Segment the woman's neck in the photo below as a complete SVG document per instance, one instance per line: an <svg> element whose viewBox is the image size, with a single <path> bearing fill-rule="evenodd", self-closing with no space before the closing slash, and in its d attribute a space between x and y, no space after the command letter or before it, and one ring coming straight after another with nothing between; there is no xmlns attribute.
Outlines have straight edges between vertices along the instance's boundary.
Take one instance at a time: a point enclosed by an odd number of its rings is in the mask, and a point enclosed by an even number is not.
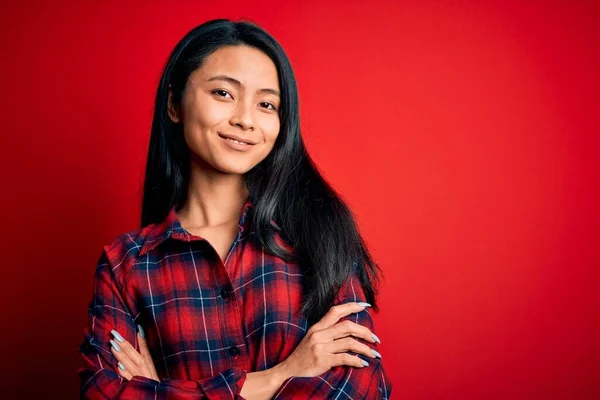
<svg viewBox="0 0 600 400"><path fill-rule="evenodd" d="M249 194L244 176L235 174L224 174L218 171L207 173L207 170L192 169L190 176L190 181L187 200L177 214L183 227L188 228L211 227L239 221L241 209Z"/></svg>

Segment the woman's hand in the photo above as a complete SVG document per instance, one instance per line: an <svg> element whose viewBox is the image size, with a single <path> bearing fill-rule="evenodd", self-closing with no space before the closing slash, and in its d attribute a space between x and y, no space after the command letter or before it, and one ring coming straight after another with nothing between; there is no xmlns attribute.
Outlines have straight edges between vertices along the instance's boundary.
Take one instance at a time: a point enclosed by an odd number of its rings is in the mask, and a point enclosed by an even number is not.
<svg viewBox="0 0 600 400"><path fill-rule="evenodd" d="M141 376L158 381L160 381L158 376L144 336L142 327L138 325L139 330L137 337L141 353L138 353L132 345L127 341L115 330L111 331L115 340L111 340L111 351L118 361L118 366L117 370L119 374L130 381L135 376Z"/></svg>
<svg viewBox="0 0 600 400"><path fill-rule="evenodd" d="M284 371L284 376L313 377L324 373L334 366L346 365L361 368L369 365L359 357L346 353L349 351L366 356L370 358L381 357L379 353L354 338L361 338L372 343L380 341L368 328L347 320L338 323L339 319L356 312L364 310L368 303L350 302L332 307L320 321L313 325L291 355L276 367L281 371Z"/></svg>

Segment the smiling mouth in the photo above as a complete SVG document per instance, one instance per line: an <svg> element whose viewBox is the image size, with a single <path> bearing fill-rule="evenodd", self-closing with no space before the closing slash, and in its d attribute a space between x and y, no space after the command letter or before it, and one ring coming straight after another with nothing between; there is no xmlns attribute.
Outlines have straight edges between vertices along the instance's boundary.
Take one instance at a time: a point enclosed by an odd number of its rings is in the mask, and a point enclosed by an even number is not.
<svg viewBox="0 0 600 400"><path fill-rule="evenodd" d="M225 138L225 139L234 143L245 145L249 145L248 143L242 142L229 138Z"/></svg>
<svg viewBox="0 0 600 400"><path fill-rule="evenodd" d="M232 142L237 144L246 145L254 145L254 143L241 141L238 140L230 137L224 136L223 134L219 133L218 134L219 136L224 139Z"/></svg>

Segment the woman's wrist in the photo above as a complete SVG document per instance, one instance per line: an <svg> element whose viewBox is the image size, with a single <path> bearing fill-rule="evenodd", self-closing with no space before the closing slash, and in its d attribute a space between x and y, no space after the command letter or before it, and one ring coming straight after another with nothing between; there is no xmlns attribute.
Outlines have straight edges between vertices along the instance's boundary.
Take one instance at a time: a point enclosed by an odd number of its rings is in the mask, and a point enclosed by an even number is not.
<svg viewBox="0 0 600 400"><path fill-rule="evenodd" d="M242 387L241 392L241 396L250 400L269 399L273 397L286 379L290 377L287 372L287 368L281 363L269 369L260 371L247 373L246 380Z"/></svg>
<svg viewBox="0 0 600 400"><path fill-rule="evenodd" d="M269 369L270 373L271 371L271 376L273 383L277 385L278 388L282 383L293 375L291 373L285 361L284 361Z"/></svg>

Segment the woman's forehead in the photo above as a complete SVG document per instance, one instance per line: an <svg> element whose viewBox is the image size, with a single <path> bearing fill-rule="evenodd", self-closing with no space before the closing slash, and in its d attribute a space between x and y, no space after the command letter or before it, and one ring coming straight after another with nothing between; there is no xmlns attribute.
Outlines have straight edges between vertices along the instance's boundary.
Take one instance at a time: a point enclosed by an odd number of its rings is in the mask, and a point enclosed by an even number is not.
<svg viewBox="0 0 600 400"><path fill-rule="evenodd" d="M279 90L279 83L277 70L275 64L266 54L259 50L248 46L226 46L220 48L208 56L201 67L192 74L191 79L200 80L200 83L205 83L217 76L221 76L230 77L240 82L243 86L248 87L271 88Z"/></svg>

